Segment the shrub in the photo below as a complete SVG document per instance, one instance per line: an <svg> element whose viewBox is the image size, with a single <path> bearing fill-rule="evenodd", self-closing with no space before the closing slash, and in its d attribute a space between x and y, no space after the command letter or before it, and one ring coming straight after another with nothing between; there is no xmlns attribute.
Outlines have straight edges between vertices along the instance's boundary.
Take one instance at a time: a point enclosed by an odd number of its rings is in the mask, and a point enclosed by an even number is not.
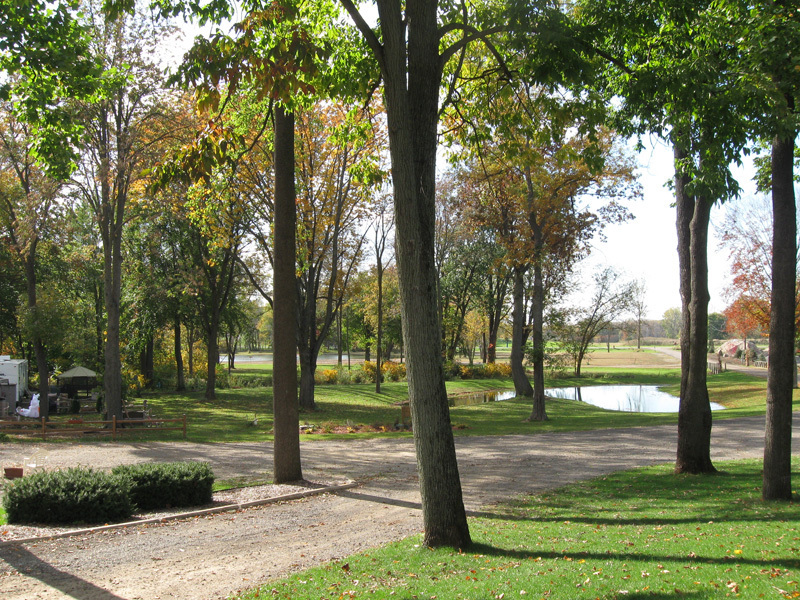
<svg viewBox="0 0 800 600"><path fill-rule="evenodd" d="M376 377L376 364L371 361L364 361L362 368L368 381L374 382Z"/></svg>
<svg viewBox="0 0 800 600"><path fill-rule="evenodd" d="M511 377L511 366L507 363L499 363L479 364L470 366L457 363L448 363L445 367L445 375L447 379L451 379L458 378L464 380L473 379L496 378L506 378Z"/></svg>
<svg viewBox="0 0 800 600"><path fill-rule="evenodd" d="M9 523L54 523L61 524L78 522L95 523L105 523L129 519L134 511L129 492L129 482L116 475L85 468L71 468L67 470L38 472L13 481L5 488L3 503Z"/></svg>
<svg viewBox="0 0 800 600"><path fill-rule="evenodd" d="M204 462L174 462L170 463L145 463L133 465L121 465L114 468L112 474L125 480L130 490L130 498L139 510L143 510L202 505L211 501L214 476L209 464Z"/></svg>
<svg viewBox="0 0 800 600"><path fill-rule="evenodd" d="M382 364L382 371L386 379L395 382L405 379L406 375L406 365L403 363L399 363L391 361L387 361Z"/></svg>
<svg viewBox="0 0 800 600"><path fill-rule="evenodd" d="M321 384L336 384L338 380L339 373L337 369L324 369L315 373L315 382Z"/></svg>

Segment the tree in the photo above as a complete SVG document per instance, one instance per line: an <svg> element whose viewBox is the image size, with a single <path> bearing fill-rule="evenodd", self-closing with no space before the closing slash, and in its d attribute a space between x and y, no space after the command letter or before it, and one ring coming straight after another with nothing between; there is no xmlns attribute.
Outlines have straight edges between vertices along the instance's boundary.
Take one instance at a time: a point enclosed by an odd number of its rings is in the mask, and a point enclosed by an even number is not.
<svg viewBox="0 0 800 600"><path fill-rule="evenodd" d="M290 326L274 327L273 354L273 402L275 438L274 447L274 478L277 483L302 479L299 442L299 410L297 400L296 333L296 305L297 299L295 287L295 192L294 169L294 115L278 105L275 114L275 197L273 286L275 297L273 305L274 323L285 322Z"/></svg>
<svg viewBox="0 0 800 600"><path fill-rule="evenodd" d="M391 256L385 262L384 257L388 246L392 246L390 237L392 232L394 219L385 197L379 200L376 218L372 225L374 233L374 242L373 249L376 261L377 291L377 324L376 347L376 376L375 389L377 394L381 392L383 348L384 305L383 296L384 289L383 282L386 269L390 266Z"/></svg>
<svg viewBox="0 0 800 600"><path fill-rule="evenodd" d="M397 229L397 257L402 303L403 324L415 445L417 452L425 532L424 545L466 547L470 541L457 466L439 346L441 337L438 319L434 255L436 153L441 90L444 80L444 67L468 45L477 41L494 46L490 37L508 27L496 27L498 22L508 23L509 17L478 7L471 10L427 0L412 0L403 6L392 0L378 0L379 25L373 30L350 0L340 0L369 51L368 60L352 51L363 49L345 28L334 27L335 17L326 7L302 6L310 30L347 39L345 63L361 68L362 78L355 77L356 69L347 73L366 88L373 82L364 80L363 73L380 72L387 115ZM277 11L261 11L260 2L247 3L246 9L252 9L259 23L274 31L283 22L300 25L295 6L286 6ZM550 11L529 11L527 5L516 8L511 20L527 33L540 30L538 21L550 18ZM300 64L313 69L314 54L306 51L306 44L291 46L297 53L274 70L272 60L266 61L271 75ZM194 8L204 17L231 15L231 6L227 2ZM194 67L205 62L206 57L219 64L207 44L192 56ZM180 11L184 3L164 1L161 8L167 13ZM519 44L529 46L541 38L519 35ZM544 37L542 44L555 49L550 37ZM239 60L230 73L242 73ZM121 7L129 6L132 0L117 0ZM326 74L341 76L341 72L330 68ZM270 85L261 87L267 93L276 93ZM292 85L282 85L280 90L292 89ZM238 52L244 45L233 45Z"/></svg>
<svg viewBox="0 0 800 600"><path fill-rule="evenodd" d="M602 129L584 135L579 132L585 125L579 113L572 118L549 119L547 104L551 100L544 92L532 86L519 86L510 105L503 99L491 103L494 112L484 110L470 121L476 128L482 126L493 134L484 133L476 149L472 177L478 177L484 190L474 196L473 218L482 226L497 232L499 242L506 248L506 262L511 265L513 276L513 325L511 363L516 394L532 397L531 420L545 420L543 320L547 298L563 290L566 277L575 263L588 253L590 240L601 233L605 223L625 221L630 215L620 201L638 195L630 159L617 142L613 133ZM533 339L534 386L529 383L523 365L524 347L530 335ZM530 311L525 304L525 275L533 272ZM605 204L597 208L589 206L590 197L601 198ZM571 115L571 107L558 107ZM526 116L515 118L514 111Z"/></svg>
<svg viewBox="0 0 800 600"><path fill-rule="evenodd" d="M635 286L632 299L632 309L636 327L637 349L641 349L642 329L642 324L647 310L646 299L646 282L643 280L634 283Z"/></svg>
<svg viewBox="0 0 800 600"><path fill-rule="evenodd" d="M681 315L681 310L678 308L670 308L665 311L662 317L661 323L666 337L671 338L680 338L683 325Z"/></svg>
<svg viewBox="0 0 800 600"><path fill-rule="evenodd" d="M103 69L90 49L91 34L86 24L77 19L74 2L49 2L41 0L1 0L0 5L0 71L9 76L0 85L0 101L13 100L16 118L27 123L30 133L29 153L52 178L64 180L72 173L83 131L81 123L67 99L88 100L102 87Z"/></svg>
<svg viewBox="0 0 800 600"><path fill-rule="evenodd" d="M681 358L682 368L676 472L706 473L715 471L710 458L711 413L706 382L708 287L707 236L712 204L723 202L738 193L738 186L728 168L731 162L738 161L749 135L740 107L747 103L737 70L729 68L733 55L728 45L719 45L718 18L711 13L715 3L703 2L690 4L670 1L657 4L642 4L607 2L583 2L580 14L587 28L581 35L599 45L603 56L610 57L601 84L610 96L621 98L616 123L628 133L654 132L669 140L673 147L675 171L674 182L682 312Z"/></svg>
<svg viewBox="0 0 800 600"><path fill-rule="evenodd" d="M714 341L725 339L727 335L727 329L726 325L727 319L724 314L718 313L711 313L708 317L708 335L709 337L708 352L712 353L716 351Z"/></svg>
<svg viewBox="0 0 800 600"><path fill-rule="evenodd" d="M756 197L735 203L730 206L722 223L718 228L722 247L727 249L730 258L731 284L727 290L731 297L743 303L739 308L748 310L753 318L765 332L769 330L770 316L770 299L772 284L772 238L773 234L771 201L768 196L760 194ZM798 290L795 313L795 328L800 321L800 290Z"/></svg>
<svg viewBox="0 0 800 600"><path fill-rule="evenodd" d="M617 272L610 268L606 268L594 276L595 290L589 305L574 311L570 311L562 318L555 320L552 327L561 347L571 356L574 362L575 377L580 377L582 363L589 350L589 346L594 338L610 327L613 322L630 309L635 294L636 286L634 282L621 283Z"/></svg>
<svg viewBox="0 0 800 600"><path fill-rule="evenodd" d="M315 408L314 393L317 357L340 309L349 279L361 259L365 234L362 229L373 187L381 178L378 148L382 137L375 122L375 115L337 103L326 106L321 103L297 113L299 141L296 160L299 168L297 205L298 227L298 345L301 372L300 391L300 407L309 410Z"/></svg>
<svg viewBox="0 0 800 600"><path fill-rule="evenodd" d="M88 143L73 181L84 200L93 210L101 236L104 262L104 281L103 285L106 319L105 367L103 377L104 397L109 416L122 417L122 382L120 348L120 303L122 283L122 239L126 221L129 200L141 193L141 171L150 160L149 152L155 141L171 132L167 113L162 111L163 85L160 69L155 66L155 57L147 53L147 44L154 44L167 31L142 14L106 21L96 5L88 5L87 11L93 36L91 50L106 71L118 75L110 78L102 99L80 106L81 115Z"/></svg>
<svg viewBox="0 0 800 600"><path fill-rule="evenodd" d="M743 339L744 343L744 357L747 365L749 365L749 355L747 345L747 339L753 337L762 330L762 325L760 319L755 315L753 306L757 304L753 299L743 295L738 297L732 304L725 309L724 314L726 321L726 327L728 332L737 335Z"/></svg>
<svg viewBox="0 0 800 600"><path fill-rule="evenodd" d="M39 313L42 309L37 302L38 279L40 270L38 255L40 244L45 243L54 235L60 212L58 202L62 184L47 176L38 166L32 153L32 142L29 127L14 118L10 106L5 105L0 123L0 223L8 236L9 248L18 261L23 265L26 283L27 313L39 380L38 390L41 400L41 416L47 419L49 410L49 375L47 351L45 345L47 320Z"/></svg>

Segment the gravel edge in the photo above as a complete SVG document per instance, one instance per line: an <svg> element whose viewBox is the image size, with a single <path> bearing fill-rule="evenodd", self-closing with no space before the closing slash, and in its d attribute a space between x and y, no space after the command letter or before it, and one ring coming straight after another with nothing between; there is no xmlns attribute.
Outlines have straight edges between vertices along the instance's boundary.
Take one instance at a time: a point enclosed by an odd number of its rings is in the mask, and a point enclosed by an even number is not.
<svg viewBox="0 0 800 600"><path fill-rule="evenodd" d="M89 534L150 524L210 515L225 512L241 511L248 508L300 499L355 488L360 484L353 482L343 484L329 485L297 492L242 502L232 502L213 507L181 512L165 513L156 516L143 518L132 521L105 525L87 528L75 529L25 537L18 537L7 539L0 539L0 548L27 543L46 541L69 537ZM36 528L35 531L52 531L54 528Z"/></svg>

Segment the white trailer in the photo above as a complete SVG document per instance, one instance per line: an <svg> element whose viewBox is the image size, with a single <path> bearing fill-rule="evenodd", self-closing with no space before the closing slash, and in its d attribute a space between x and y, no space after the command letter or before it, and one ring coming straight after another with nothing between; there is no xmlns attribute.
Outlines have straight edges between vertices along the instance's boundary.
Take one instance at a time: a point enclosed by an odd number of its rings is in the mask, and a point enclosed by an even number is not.
<svg viewBox="0 0 800 600"><path fill-rule="evenodd" d="M14 407L27 393L28 387L28 361L20 359L12 359L7 354L0 357L0 379L8 380L8 387L13 388L12 397L6 399L7 401L12 402ZM8 389L5 385L3 389Z"/></svg>

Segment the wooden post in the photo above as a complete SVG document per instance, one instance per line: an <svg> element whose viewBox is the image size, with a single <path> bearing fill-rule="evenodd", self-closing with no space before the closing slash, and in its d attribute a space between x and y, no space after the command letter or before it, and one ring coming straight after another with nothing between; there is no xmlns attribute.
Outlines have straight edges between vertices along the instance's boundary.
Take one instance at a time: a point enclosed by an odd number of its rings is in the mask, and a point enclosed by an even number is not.
<svg viewBox="0 0 800 600"><path fill-rule="evenodd" d="M117 420L116 415L112 415L112 440L116 442L116 436Z"/></svg>

